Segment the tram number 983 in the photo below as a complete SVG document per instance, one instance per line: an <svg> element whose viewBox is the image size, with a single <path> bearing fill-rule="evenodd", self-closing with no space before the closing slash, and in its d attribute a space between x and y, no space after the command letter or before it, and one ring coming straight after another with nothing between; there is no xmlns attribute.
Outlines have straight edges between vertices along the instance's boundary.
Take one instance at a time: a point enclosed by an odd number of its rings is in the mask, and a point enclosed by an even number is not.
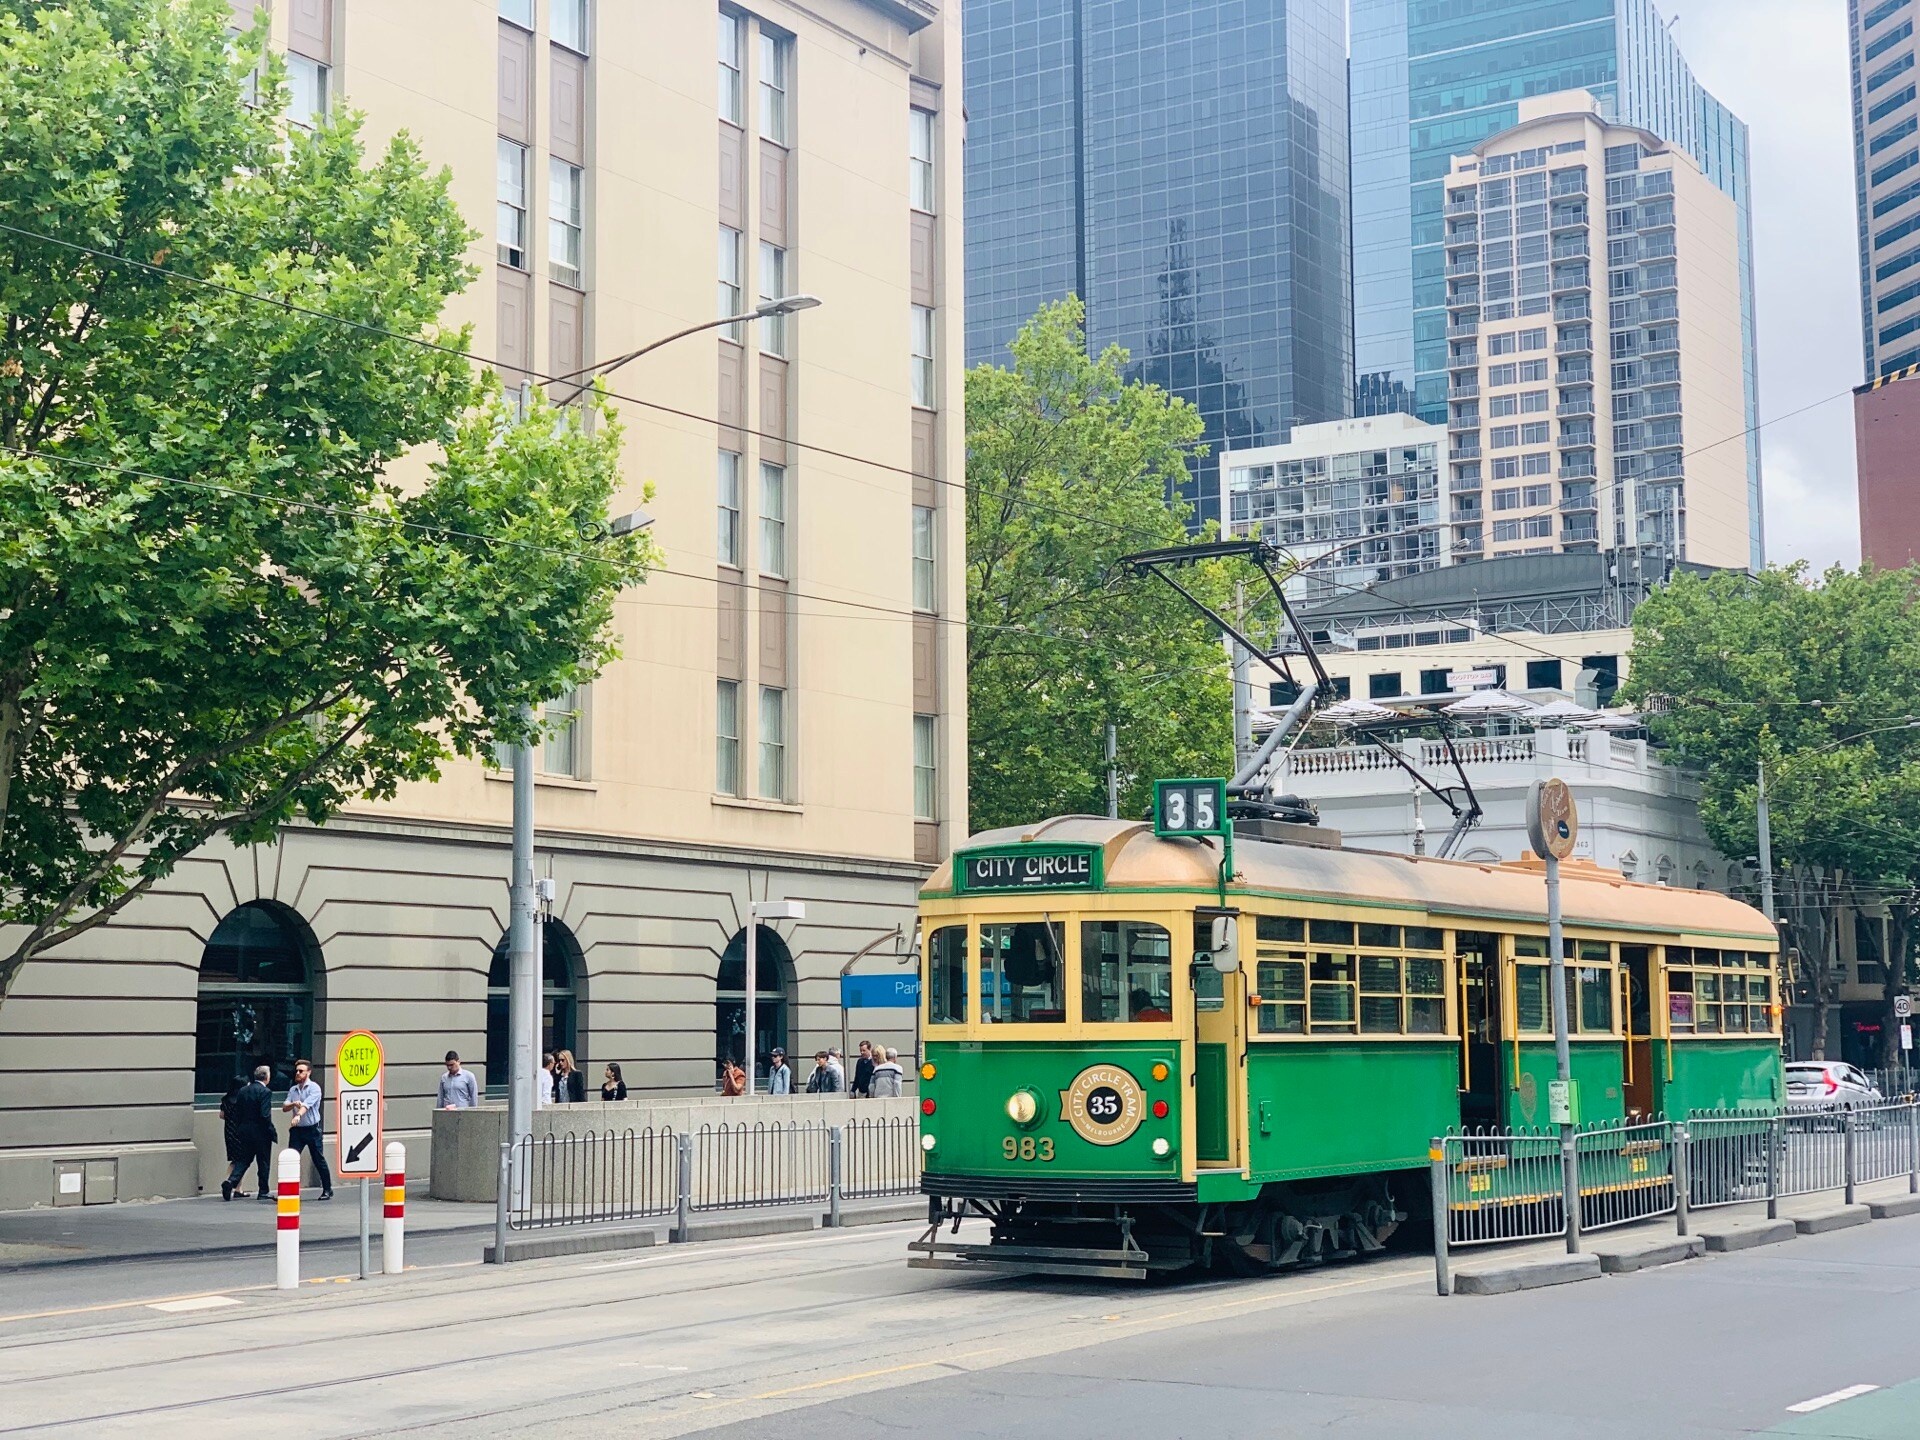
<svg viewBox="0 0 1920 1440"><path fill-rule="evenodd" d="M1011 1135L1002 1138L1003 1157L1008 1160L1051 1162L1055 1157L1055 1144L1051 1137L1036 1137L1029 1135L1016 1137Z"/></svg>

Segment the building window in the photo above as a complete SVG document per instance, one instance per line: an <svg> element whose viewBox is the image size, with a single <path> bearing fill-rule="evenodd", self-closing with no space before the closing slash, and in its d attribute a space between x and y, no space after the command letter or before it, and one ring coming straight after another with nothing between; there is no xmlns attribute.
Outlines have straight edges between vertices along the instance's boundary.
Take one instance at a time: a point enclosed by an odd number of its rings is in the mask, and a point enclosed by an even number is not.
<svg viewBox="0 0 1920 1440"><path fill-rule="evenodd" d="M1529 508L1550 504L1552 502L1551 485L1531 485L1524 487L1523 504Z"/></svg>
<svg viewBox="0 0 1920 1440"><path fill-rule="evenodd" d="M743 24L740 17L723 13L718 16L718 107L720 119L738 126L744 126L743 101Z"/></svg>
<svg viewBox="0 0 1920 1440"><path fill-rule="evenodd" d="M1499 512L1520 508L1520 487L1495 490L1492 495L1493 509Z"/></svg>
<svg viewBox="0 0 1920 1440"><path fill-rule="evenodd" d="M537 933L542 974L541 1025L536 1050L543 1053L578 1049L578 1015L581 996L575 980L586 972L581 948L569 927L556 918L543 917ZM510 1066L511 958L510 935L502 935L494 951L488 976L485 1093L491 1098L506 1097Z"/></svg>
<svg viewBox="0 0 1920 1440"><path fill-rule="evenodd" d="M741 792L739 715L739 686L737 681L722 679L717 682L716 702L716 791L721 794L738 796Z"/></svg>
<svg viewBox="0 0 1920 1440"><path fill-rule="evenodd" d="M914 108L910 113L910 202L913 208L928 213L935 211L934 114Z"/></svg>
<svg viewBox="0 0 1920 1440"><path fill-rule="evenodd" d="M273 1089L290 1084L294 1061L312 1054L316 988L321 969L318 947L304 921L292 910L273 902L254 900L232 911L218 924L203 949L198 978L195 1071L195 1100L206 1105L216 1102L240 1079L262 1064L271 1069Z"/></svg>
<svg viewBox="0 0 1920 1440"><path fill-rule="evenodd" d="M758 747L759 751L759 793L762 798L779 801L787 799L787 770L786 693L783 689L763 686L760 691Z"/></svg>
<svg viewBox="0 0 1920 1440"><path fill-rule="evenodd" d="M717 319L742 314L742 237L739 231L721 224L718 230L717 270L718 274ZM722 334L736 342L741 339L740 327L736 325L723 330Z"/></svg>
<svg viewBox="0 0 1920 1440"><path fill-rule="evenodd" d="M556 157L549 157L548 223L549 269L551 278L577 288L583 285L582 249L584 170Z"/></svg>
<svg viewBox="0 0 1920 1440"><path fill-rule="evenodd" d="M914 305L912 311L912 396L914 405L926 408L934 408L934 310L930 307Z"/></svg>
<svg viewBox="0 0 1920 1440"><path fill-rule="evenodd" d="M787 573L786 472L784 467L764 462L760 466L761 481L760 502L760 545L759 566L762 574L773 577L785 577Z"/></svg>
<svg viewBox="0 0 1920 1440"><path fill-rule="evenodd" d="M916 820L937 821L938 774L936 740L937 734L936 717L931 715L914 715L913 720L914 764L914 803Z"/></svg>
<svg viewBox="0 0 1920 1440"><path fill-rule="evenodd" d="M742 567L741 503L741 455L722 449L718 454L717 489L717 516L718 520L717 553L719 564L738 569Z"/></svg>
<svg viewBox="0 0 1920 1440"><path fill-rule="evenodd" d="M541 770L547 774L579 778L584 736L580 692L574 687L568 687L563 693L541 706L542 735Z"/></svg>
<svg viewBox="0 0 1920 1440"><path fill-rule="evenodd" d="M1526 681L1528 689L1560 689L1562 681L1562 662L1556 659L1527 661Z"/></svg>
<svg viewBox="0 0 1920 1440"><path fill-rule="evenodd" d="M914 506L913 510L912 563L913 605L918 610L932 613L938 609L936 560L935 555L935 512L932 507Z"/></svg>
<svg viewBox="0 0 1920 1440"><path fill-rule="evenodd" d="M1369 698L1377 700L1402 696L1402 684L1400 672L1373 673L1369 678Z"/></svg>
<svg viewBox="0 0 1920 1440"><path fill-rule="evenodd" d="M499 263L518 269L528 269L526 192L527 188L526 147L503 137L497 139L496 238Z"/></svg>
<svg viewBox="0 0 1920 1440"><path fill-rule="evenodd" d="M582 55L588 54L588 21L587 0L551 0L550 29L552 41Z"/></svg>
<svg viewBox="0 0 1920 1440"><path fill-rule="evenodd" d="M763 29L760 34L760 67L759 86L760 108L760 133L764 139L783 145L789 141L789 116L788 75L791 47L787 40Z"/></svg>
<svg viewBox="0 0 1920 1440"><path fill-rule="evenodd" d="M306 57L289 53L286 57L288 92L286 115L290 123L301 129L312 130L324 122L329 108L329 67Z"/></svg>
<svg viewBox="0 0 1920 1440"><path fill-rule="evenodd" d="M506 20L524 29L531 31L535 28L534 8L534 0L499 0L498 10L501 19Z"/></svg>
<svg viewBox="0 0 1920 1440"><path fill-rule="evenodd" d="M754 993L756 1039L754 1062L757 1093L763 1093L771 1067L771 1050L789 1046L789 1008L796 988L794 966L788 946L770 925L760 924L756 932L756 971ZM745 1025L745 930L736 933L723 951L716 980L716 1072L727 1062L744 1063Z"/></svg>
<svg viewBox="0 0 1920 1440"><path fill-rule="evenodd" d="M787 251L763 240L760 244L760 301L763 305L788 295L786 271ZM783 315L768 315L758 321L762 354L784 358L787 354L787 318Z"/></svg>

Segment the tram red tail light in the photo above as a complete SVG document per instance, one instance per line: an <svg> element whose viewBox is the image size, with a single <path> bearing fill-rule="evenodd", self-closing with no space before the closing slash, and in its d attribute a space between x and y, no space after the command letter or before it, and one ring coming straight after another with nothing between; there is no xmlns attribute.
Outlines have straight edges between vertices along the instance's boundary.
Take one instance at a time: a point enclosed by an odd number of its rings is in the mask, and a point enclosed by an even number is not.
<svg viewBox="0 0 1920 1440"><path fill-rule="evenodd" d="M922 1100L920 1109L924 1115L930 1116L936 1113L937 1106L935 1100L931 1098L927 1098Z"/></svg>
<svg viewBox="0 0 1920 1440"><path fill-rule="evenodd" d="M1155 1118L1165 1118L1169 1112L1169 1106L1165 1100L1156 1100L1152 1106L1152 1113Z"/></svg>

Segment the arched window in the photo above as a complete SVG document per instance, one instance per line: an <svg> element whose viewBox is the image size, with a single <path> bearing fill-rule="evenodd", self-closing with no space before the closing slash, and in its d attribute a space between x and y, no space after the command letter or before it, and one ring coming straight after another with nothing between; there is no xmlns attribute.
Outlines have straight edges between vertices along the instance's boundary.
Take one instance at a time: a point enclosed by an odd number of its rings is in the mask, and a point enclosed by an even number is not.
<svg viewBox="0 0 1920 1440"><path fill-rule="evenodd" d="M576 938L563 922L549 917L543 921L541 933L544 975L540 1049L550 1052L561 1049L572 1050L579 1061L578 1031L580 996L579 980L584 974L583 956ZM493 953L488 979L486 1060L484 1076L487 1095L498 1097L506 1095L510 1069L509 1023L511 966L508 934L502 936Z"/></svg>
<svg viewBox="0 0 1920 1440"><path fill-rule="evenodd" d="M794 967L788 947L776 931L765 925L758 925L756 944L755 1006L756 1018L755 1059L756 1084L763 1082L769 1070L771 1049L788 1047L788 1017L794 989ZM716 983L716 1067L729 1059L742 1060L745 1046L745 932L744 928L733 936L722 955Z"/></svg>
<svg viewBox="0 0 1920 1440"><path fill-rule="evenodd" d="M196 1102L216 1104L235 1080L263 1064L272 1068L275 1089L289 1084L295 1060L312 1055L317 989L322 972L317 942L301 917L286 906L270 901L253 901L229 913L214 930L203 951L199 968L195 1073Z"/></svg>

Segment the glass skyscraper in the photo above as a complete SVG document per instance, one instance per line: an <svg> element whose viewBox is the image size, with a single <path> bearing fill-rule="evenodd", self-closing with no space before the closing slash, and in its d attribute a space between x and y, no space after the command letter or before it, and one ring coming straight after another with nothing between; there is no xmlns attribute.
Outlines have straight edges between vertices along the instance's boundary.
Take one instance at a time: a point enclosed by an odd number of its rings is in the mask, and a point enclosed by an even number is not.
<svg viewBox="0 0 1920 1440"><path fill-rule="evenodd" d="M1349 248L1346 17L1342 0L965 0L967 354L969 363L1005 361L1005 345L1040 304L1076 292L1086 301L1089 345L1127 347L1133 373L1193 402L1204 416L1210 455L1196 462L1190 496L1201 519L1217 515L1219 451L1284 440L1294 425L1350 414L1353 366Z"/></svg>
<svg viewBox="0 0 1920 1440"><path fill-rule="evenodd" d="M1651 0L1353 0L1352 10L1353 206L1356 410L1362 414L1407 410L1432 423L1447 420L1447 328L1443 194L1452 156L1517 123L1519 98L1581 88L1594 94L1608 119L1644 128L1688 152L1737 206L1751 564L1762 564L1763 554L1746 126L1698 83ZM1700 436L1700 443L1734 440L1733 436Z"/></svg>

